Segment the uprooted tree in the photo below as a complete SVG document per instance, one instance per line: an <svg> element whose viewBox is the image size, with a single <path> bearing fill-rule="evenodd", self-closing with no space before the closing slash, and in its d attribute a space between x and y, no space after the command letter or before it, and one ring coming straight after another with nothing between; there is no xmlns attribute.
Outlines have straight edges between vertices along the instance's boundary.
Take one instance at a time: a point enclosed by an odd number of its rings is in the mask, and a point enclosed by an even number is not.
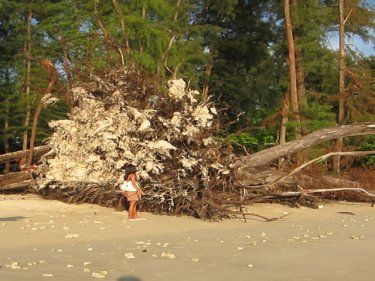
<svg viewBox="0 0 375 281"><path fill-rule="evenodd" d="M87 82L78 84L72 88L70 93L74 106L68 120L51 121L49 125L54 131L46 145L35 149L34 155L42 155L37 170L31 170L0 176L0 189L8 189L32 186L33 190L47 197L55 198L73 203L94 203L115 208L119 201L118 187L123 178L123 165L130 163L136 165L144 194L141 209L157 213L186 214L206 219L224 218L230 215L229 207L255 201L300 197L309 198L308 194L301 187L306 180L313 181L314 179L284 172L270 167L274 161L313 145L340 137L375 133L375 124L365 124L349 125L320 130L295 141L267 149L248 156L237 156L232 153L231 146L215 139L214 134L218 127L217 109L210 100L200 101L200 93L187 88L183 80L170 80L163 91L146 75L133 67L125 67L97 75L91 75ZM327 177L325 182L326 186L335 187L344 183L347 187L362 190L360 186L347 180L334 183ZM16 152L11 155L0 155L0 161L29 155L25 152ZM372 194L366 194L372 198Z"/></svg>

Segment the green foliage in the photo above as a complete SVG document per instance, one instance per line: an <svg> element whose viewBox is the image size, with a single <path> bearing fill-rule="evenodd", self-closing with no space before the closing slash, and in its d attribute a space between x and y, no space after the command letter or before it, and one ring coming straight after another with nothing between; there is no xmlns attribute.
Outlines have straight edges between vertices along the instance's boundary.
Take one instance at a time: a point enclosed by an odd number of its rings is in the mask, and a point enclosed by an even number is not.
<svg viewBox="0 0 375 281"><path fill-rule="evenodd" d="M253 133L244 132L237 134L233 133L226 136L222 141L236 145L244 146L254 152L270 147L276 145L276 141L275 132L272 131L272 129L266 129L264 130L260 130Z"/></svg>
<svg viewBox="0 0 375 281"><path fill-rule="evenodd" d="M108 33L107 39L94 14L94 0L0 1L0 141L19 139L24 130L30 131L32 125L24 126L26 108L30 104L32 115L40 97L49 82L47 73L40 63L43 58L54 62L59 72L60 85L68 85L67 77L77 81L95 70L106 69L120 63L119 50L124 54L126 63L134 63L154 74L158 74L161 81L170 79L173 74L188 81L191 88L202 88L208 80L210 93L221 112L223 139L245 146L254 151L276 144L280 123L280 104L289 91L287 52L282 1L268 0L188 0L178 2L174 0L118 0L119 12L111 1L99 1L97 7L99 17ZM301 109L302 124L288 121L288 139L292 140L294 127L302 125L307 132L334 125L337 112L338 72L337 53L326 47L326 32L337 30L338 18L337 0L327 1L305 0L292 2L299 5L292 5L293 31L297 44L296 48L302 52L306 91L306 106ZM352 49L347 56L347 101L346 123L375 121L374 57L362 58ZM346 27L348 34L356 34L371 41L370 31L374 28L373 11L362 0L346 1L345 15L353 8ZM48 120L66 118L68 109L63 96L59 90L60 102L43 110L40 117L37 138L38 145L49 135ZM25 81L26 73L24 47L27 40L26 14L32 11L31 42L31 87L29 98L25 94ZM362 140L352 145L359 147L368 145L368 141ZM131 54L126 55L126 39L129 44ZM65 64L70 67L72 73L66 73ZM6 117L10 117L7 130L5 129ZM209 76L206 71L211 65L213 70ZM63 54L64 47L67 57Z"/></svg>
<svg viewBox="0 0 375 281"><path fill-rule="evenodd" d="M362 142L360 143L359 148L360 150L365 151L375 151L375 136L371 136L367 138ZM375 166L375 155L371 155L367 157L364 159L366 165L370 167L371 166Z"/></svg>

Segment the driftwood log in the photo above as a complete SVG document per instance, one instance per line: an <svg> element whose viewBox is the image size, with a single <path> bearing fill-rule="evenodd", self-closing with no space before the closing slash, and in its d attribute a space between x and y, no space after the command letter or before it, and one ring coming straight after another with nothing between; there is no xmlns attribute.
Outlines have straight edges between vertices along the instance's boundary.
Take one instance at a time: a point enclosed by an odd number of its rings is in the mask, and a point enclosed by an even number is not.
<svg viewBox="0 0 375 281"><path fill-rule="evenodd" d="M0 163L2 163L14 160L18 160L18 159L27 157L30 153L30 150L24 150L22 151L18 151L0 155ZM43 155L47 153L51 148L47 145L42 145L44 146L35 147L34 150L33 154L35 158L39 158Z"/></svg>

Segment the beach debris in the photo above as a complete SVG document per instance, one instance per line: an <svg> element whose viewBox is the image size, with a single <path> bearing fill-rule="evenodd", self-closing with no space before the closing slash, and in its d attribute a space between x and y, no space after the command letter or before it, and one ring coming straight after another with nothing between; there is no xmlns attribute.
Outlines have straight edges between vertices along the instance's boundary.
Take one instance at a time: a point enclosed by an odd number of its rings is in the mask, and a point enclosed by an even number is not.
<svg viewBox="0 0 375 281"><path fill-rule="evenodd" d="M236 249L237 250L239 251L244 250L244 247L240 246L237 246Z"/></svg>
<svg viewBox="0 0 375 281"><path fill-rule="evenodd" d="M252 264L248 264L247 267L252 268L255 266Z"/></svg>
<svg viewBox="0 0 375 281"><path fill-rule="evenodd" d="M358 235L353 235L349 237L353 240L357 240L364 239L364 236L362 235L356 236Z"/></svg>
<svg viewBox="0 0 375 281"><path fill-rule="evenodd" d="M124 254L124 258L129 259L134 259L135 257L133 253L131 252L126 253Z"/></svg>
<svg viewBox="0 0 375 281"><path fill-rule="evenodd" d="M64 237L68 239L77 238L81 235L78 234L68 234Z"/></svg>
<svg viewBox="0 0 375 281"><path fill-rule="evenodd" d="M83 262L84 267L85 266L90 265L93 263L89 261L87 261Z"/></svg>
<svg viewBox="0 0 375 281"><path fill-rule="evenodd" d="M20 262L13 262L10 264L6 264L5 267L8 268L16 270L18 269L22 269L22 268L19 263Z"/></svg>
<svg viewBox="0 0 375 281"><path fill-rule="evenodd" d="M163 258L175 259L175 254L170 252L162 252L160 256Z"/></svg>
<svg viewBox="0 0 375 281"><path fill-rule="evenodd" d="M92 272L92 277L95 278L105 278L107 275L107 271L101 271L99 272Z"/></svg>
<svg viewBox="0 0 375 281"><path fill-rule="evenodd" d="M55 275L51 273L46 273L41 276L43 277L52 277Z"/></svg>
<svg viewBox="0 0 375 281"><path fill-rule="evenodd" d="M192 258L191 261L195 263L196 261L197 263L200 259L196 257L194 258Z"/></svg>

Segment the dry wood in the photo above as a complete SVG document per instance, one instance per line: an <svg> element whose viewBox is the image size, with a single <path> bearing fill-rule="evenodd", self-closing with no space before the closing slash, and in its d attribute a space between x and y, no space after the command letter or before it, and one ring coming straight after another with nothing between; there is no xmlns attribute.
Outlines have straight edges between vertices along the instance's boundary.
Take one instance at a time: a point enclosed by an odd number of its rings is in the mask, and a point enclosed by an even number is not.
<svg viewBox="0 0 375 281"><path fill-rule="evenodd" d="M27 191L30 192L34 192L34 191L31 187L31 180L24 180L22 181L18 181L4 186L0 185L0 191L3 192L10 192L8 191L17 192L21 191L23 192Z"/></svg>
<svg viewBox="0 0 375 281"><path fill-rule="evenodd" d="M22 171L20 172L14 172L2 175L0 175L0 189L3 190L8 188L8 186L22 182L26 180L30 180L30 173L27 171Z"/></svg>
<svg viewBox="0 0 375 281"><path fill-rule="evenodd" d="M20 158L28 157L30 150L25 150L23 151L18 151L0 155L0 163L9 161L13 160L17 160ZM47 145L42 145L44 146L35 147L34 150L34 157L39 157L44 154L50 151L50 147Z"/></svg>
<svg viewBox="0 0 375 281"><path fill-rule="evenodd" d="M269 165L273 161L283 157L285 157L295 152L311 146L342 137L360 135L375 134L375 124L354 124L352 125L346 125L322 129L305 136L300 139L267 149L256 153L250 156L242 158L237 162L238 170L239 175L253 172L253 169L260 168Z"/></svg>
<svg viewBox="0 0 375 281"><path fill-rule="evenodd" d="M27 167L31 167L33 159L34 147L35 140L37 127L39 116L43 108L44 107L58 99L52 97L51 93L54 86L57 80L57 72L54 66L51 61L45 59L41 61L41 63L47 70L49 74L50 80L49 84L45 90L43 95L38 104L37 108L35 109L33 121L31 134L30 141L30 146L27 164Z"/></svg>
<svg viewBox="0 0 375 281"><path fill-rule="evenodd" d="M299 172L306 167L316 162L317 162L330 158L330 157L338 155L343 156L358 156L371 155L375 155L375 151L354 151L350 152L333 152L326 154L314 159L307 162L294 169L293 171L286 175L282 177L281 177L274 182L269 185L268 184L268 188L272 188L273 186L275 189L276 184L281 182L287 178Z"/></svg>

